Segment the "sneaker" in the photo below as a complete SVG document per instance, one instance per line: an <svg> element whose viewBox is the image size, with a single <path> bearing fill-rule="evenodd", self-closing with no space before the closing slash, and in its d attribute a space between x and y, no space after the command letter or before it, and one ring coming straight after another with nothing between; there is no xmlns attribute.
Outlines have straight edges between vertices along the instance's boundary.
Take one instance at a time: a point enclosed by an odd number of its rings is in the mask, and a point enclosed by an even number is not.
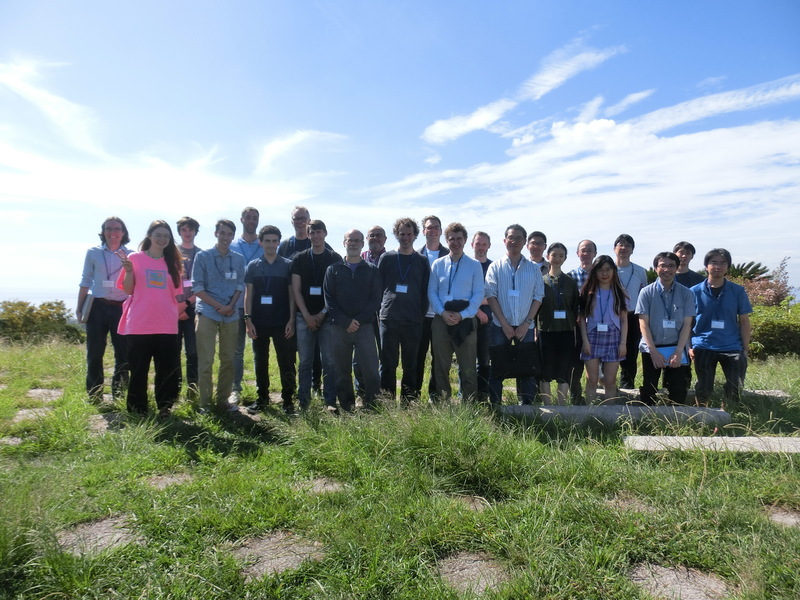
<svg viewBox="0 0 800 600"><path fill-rule="evenodd" d="M326 405L326 410L328 414L334 416L338 416L339 412L338 408L334 405Z"/></svg>
<svg viewBox="0 0 800 600"><path fill-rule="evenodd" d="M233 391L230 395L228 399L228 403L231 404L237 405L240 403L241 397L241 393L238 391Z"/></svg>
<svg viewBox="0 0 800 600"><path fill-rule="evenodd" d="M258 402L256 402L252 404L246 409L249 414L254 415L263 410L261 403L257 401Z"/></svg>
<svg viewBox="0 0 800 600"><path fill-rule="evenodd" d="M290 404L286 405L284 405L282 409L285 415L290 416L296 416L296 412L294 406Z"/></svg>
<svg viewBox="0 0 800 600"><path fill-rule="evenodd" d="M227 406L227 410L232 413L237 413L241 410L240 409L239 405L236 403L229 402Z"/></svg>

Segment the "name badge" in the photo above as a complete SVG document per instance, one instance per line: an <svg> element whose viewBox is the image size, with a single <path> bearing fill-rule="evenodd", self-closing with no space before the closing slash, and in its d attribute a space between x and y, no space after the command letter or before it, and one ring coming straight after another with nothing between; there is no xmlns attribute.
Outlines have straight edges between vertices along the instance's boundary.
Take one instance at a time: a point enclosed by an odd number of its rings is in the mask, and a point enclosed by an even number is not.
<svg viewBox="0 0 800 600"><path fill-rule="evenodd" d="M231 279L236 279L236 273L234 272L226 272L225 274L225 278L230 280Z"/></svg>
<svg viewBox="0 0 800 600"><path fill-rule="evenodd" d="M508 290L508 297L511 298L517 298L521 295L519 290L511 289L513 290Z"/></svg>
<svg viewBox="0 0 800 600"><path fill-rule="evenodd" d="M184 288L188 287L192 287L192 280L184 280L183 282L183 286Z"/></svg>
<svg viewBox="0 0 800 600"><path fill-rule="evenodd" d="M115 286L115 282L111 280L103 280L102 285L103 288L114 288Z"/></svg>
<svg viewBox="0 0 800 600"><path fill-rule="evenodd" d="M396 286L396 293L407 293L408 289L408 285L398 284Z"/></svg>
<svg viewBox="0 0 800 600"><path fill-rule="evenodd" d="M600 332L608 332L608 324L602 323L598 323L597 326L597 331Z"/></svg>
<svg viewBox="0 0 800 600"><path fill-rule="evenodd" d="M555 310L554 313L554 319L566 319L566 311L564 310Z"/></svg>
<svg viewBox="0 0 800 600"><path fill-rule="evenodd" d="M725 327L725 322L720 320L712 320L711 323L711 328L714 329L724 329Z"/></svg>
<svg viewBox="0 0 800 600"><path fill-rule="evenodd" d="M311 286L309 290L309 294L312 296L321 296L322 294L322 287L318 286Z"/></svg>
<svg viewBox="0 0 800 600"><path fill-rule="evenodd" d="M664 319L662 322L662 327L665 329L675 329L676 327L676 323L674 320Z"/></svg>
<svg viewBox="0 0 800 600"><path fill-rule="evenodd" d="M261 298L261 304L264 305L271 305L273 302L273 297L270 295L262 295Z"/></svg>

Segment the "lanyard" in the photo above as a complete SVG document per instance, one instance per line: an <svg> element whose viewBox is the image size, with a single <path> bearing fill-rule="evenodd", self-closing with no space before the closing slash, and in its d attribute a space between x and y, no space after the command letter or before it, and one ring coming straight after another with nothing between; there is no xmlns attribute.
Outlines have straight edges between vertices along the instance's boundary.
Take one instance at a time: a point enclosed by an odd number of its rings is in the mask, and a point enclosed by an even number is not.
<svg viewBox="0 0 800 600"><path fill-rule="evenodd" d="M312 269L312 273L313 283L316 285L318 283L320 274L324 271L324 260L325 250L320 255L321 263L318 271L314 263L314 254L313 249L310 253Z"/></svg>
<svg viewBox="0 0 800 600"><path fill-rule="evenodd" d="M550 275L549 277L551 286L555 291L557 300L556 305L559 310L563 307L563 292L559 284L560 276L554 278Z"/></svg>
<svg viewBox="0 0 800 600"><path fill-rule="evenodd" d="M401 284L403 284L408 274L413 263L413 256L409 256L409 261L407 266L405 272L402 271L401 264L400 254L398 252L397 257L398 269L400 281Z"/></svg>
<svg viewBox="0 0 800 600"><path fill-rule="evenodd" d="M659 281L658 286L659 294L668 320L672 321L672 310L669 308L664 296L665 293L669 294L671 300L670 304L673 304L672 300L674 293L674 282L672 288L668 291L664 289L661 283Z"/></svg>
<svg viewBox="0 0 800 600"><path fill-rule="evenodd" d="M119 272L122 267L121 261L117 258L119 265L114 271L110 271L109 268L108 260L106 256L106 252L112 252L105 246L102 250L102 255L105 267L106 275L106 279L111 280L113 275ZM125 250L121 246L120 249ZM112 254L116 257L116 254L113 253Z"/></svg>
<svg viewBox="0 0 800 600"><path fill-rule="evenodd" d="M224 280L226 277L225 272L221 269L217 259L222 259L224 262L224 257L218 254L214 258L214 263L217 270ZM227 257L229 262L229 271L227 272L232 272L233 269L232 264L232 257L229 253Z"/></svg>
<svg viewBox="0 0 800 600"><path fill-rule="evenodd" d="M720 301L722 297L725 292L725 282L720 289L720 293L716 296L713 295L712 288L708 285L708 281L704 282L708 295L710 296L714 303L713 315L714 319L712 320L721 320L719 315L720 311Z"/></svg>
<svg viewBox="0 0 800 600"><path fill-rule="evenodd" d="M603 290L598 288L598 299L601 315L600 314L601 319L600 322L605 324L605 316L608 310L609 306L611 302L611 290L606 290L608 293L608 299L604 308L603 303Z"/></svg>
<svg viewBox="0 0 800 600"><path fill-rule="evenodd" d="M455 268L452 267L453 262L451 258L451 267L449 276L448 291L448 295L451 295L452 284L454 279L457 274L458 269L460 265L460 258L455 264Z"/></svg>

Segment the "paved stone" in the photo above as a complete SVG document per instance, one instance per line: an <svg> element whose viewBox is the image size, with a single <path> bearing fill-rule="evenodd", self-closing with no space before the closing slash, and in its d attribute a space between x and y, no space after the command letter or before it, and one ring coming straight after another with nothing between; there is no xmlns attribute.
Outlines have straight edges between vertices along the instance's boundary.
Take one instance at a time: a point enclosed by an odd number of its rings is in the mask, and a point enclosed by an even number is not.
<svg viewBox="0 0 800 600"><path fill-rule="evenodd" d="M233 550L233 555L247 563L243 571L246 581L251 581L267 575L271 575L298 568L307 560L321 560L324 556L322 545L318 542L313 542L302 538L289 531L276 531L267 536L246 540L237 548Z"/></svg>
<svg viewBox="0 0 800 600"><path fill-rule="evenodd" d="M800 438L742 436L744 437L727 437L723 436L715 437L687 436L628 436L624 438L625 447L632 450L655 451L686 450L704 450L736 452L800 453Z"/></svg>
<svg viewBox="0 0 800 600"><path fill-rule="evenodd" d="M608 405L596 406L557 406L551 405L543 406L537 405L519 406L510 405L502 407L501 412L508 417L528 421L538 421L545 422L560 420L569 423L581 424L593 422L614 426L622 422L638 423L647 420L653 420L677 424L698 423L721 426L731 423L730 413L717 409L700 407L678 406Z"/></svg>
<svg viewBox="0 0 800 600"><path fill-rule="evenodd" d="M106 549L133 543L139 544L143 543L143 539L132 531L125 516L120 515L82 524L70 530L57 533L57 539L63 549L75 555L90 554L98 553Z"/></svg>
<svg viewBox="0 0 800 600"><path fill-rule="evenodd" d="M721 600L730 596L731 591L723 580L712 574L693 569L682 567L668 567L652 564L641 564L636 567L631 574L631 580L653 597L660 600Z"/></svg>
<svg viewBox="0 0 800 600"><path fill-rule="evenodd" d="M51 410L50 408L35 408L31 409L23 409L18 411L11 421L11 423L18 423L27 420L45 417Z"/></svg>
<svg viewBox="0 0 800 600"><path fill-rule="evenodd" d="M29 398L36 399L44 402L49 403L59 399L63 396L63 389L33 388L35 389L29 389L26 395Z"/></svg>
<svg viewBox="0 0 800 600"><path fill-rule="evenodd" d="M509 577L500 564L495 561L486 553L468 553L464 552L441 560L439 564L439 575L449 585L462 594L467 593L482 596L487 592L499 589L502 584L508 581Z"/></svg>

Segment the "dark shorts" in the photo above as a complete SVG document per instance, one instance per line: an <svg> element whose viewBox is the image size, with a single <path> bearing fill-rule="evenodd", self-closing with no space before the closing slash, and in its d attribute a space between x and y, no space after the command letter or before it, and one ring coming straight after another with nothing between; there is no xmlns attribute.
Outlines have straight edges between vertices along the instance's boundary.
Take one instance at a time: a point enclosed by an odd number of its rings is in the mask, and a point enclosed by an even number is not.
<svg viewBox="0 0 800 600"><path fill-rule="evenodd" d="M555 380L559 383L566 383L570 381L575 341L575 331L548 332L540 331L539 336L542 359L542 373L541 380L548 382Z"/></svg>

